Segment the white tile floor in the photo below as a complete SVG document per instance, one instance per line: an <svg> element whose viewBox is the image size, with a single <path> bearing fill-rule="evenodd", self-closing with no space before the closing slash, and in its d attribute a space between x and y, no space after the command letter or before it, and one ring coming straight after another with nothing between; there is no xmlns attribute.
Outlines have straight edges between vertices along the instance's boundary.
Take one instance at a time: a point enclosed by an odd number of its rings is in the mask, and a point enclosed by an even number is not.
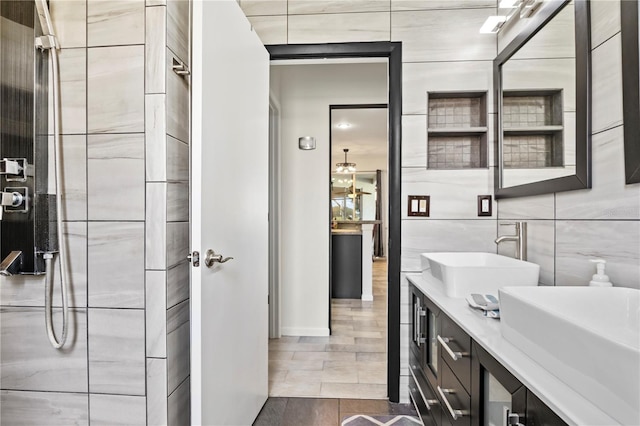
<svg viewBox="0 0 640 426"><path fill-rule="evenodd" d="M279 339L272 339L269 344L269 396L375 399L383 399L387 397L386 377L387 371L387 353L386 349L387 327L387 267L385 258L374 262L373 279L374 302L364 302L358 299L332 299L332 335L327 337L304 337L284 336Z"/></svg>

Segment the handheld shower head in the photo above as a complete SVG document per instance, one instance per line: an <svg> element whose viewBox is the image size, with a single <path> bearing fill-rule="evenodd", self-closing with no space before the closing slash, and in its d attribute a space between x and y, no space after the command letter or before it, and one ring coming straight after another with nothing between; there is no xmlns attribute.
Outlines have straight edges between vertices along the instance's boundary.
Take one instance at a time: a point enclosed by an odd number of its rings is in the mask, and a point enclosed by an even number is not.
<svg viewBox="0 0 640 426"><path fill-rule="evenodd" d="M39 20L41 25L42 31L44 36L55 36L52 22L47 3L47 0L35 0L35 4Z"/></svg>

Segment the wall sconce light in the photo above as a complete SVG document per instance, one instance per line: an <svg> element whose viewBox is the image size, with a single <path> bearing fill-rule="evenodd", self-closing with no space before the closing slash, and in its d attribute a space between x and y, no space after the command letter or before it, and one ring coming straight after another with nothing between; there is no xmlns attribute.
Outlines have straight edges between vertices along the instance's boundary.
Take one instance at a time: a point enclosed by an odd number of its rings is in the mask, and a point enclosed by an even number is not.
<svg viewBox="0 0 640 426"><path fill-rule="evenodd" d="M316 147L316 141L315 137L309 136L299 137L299 149L302 150L314 150Z"/></svg>

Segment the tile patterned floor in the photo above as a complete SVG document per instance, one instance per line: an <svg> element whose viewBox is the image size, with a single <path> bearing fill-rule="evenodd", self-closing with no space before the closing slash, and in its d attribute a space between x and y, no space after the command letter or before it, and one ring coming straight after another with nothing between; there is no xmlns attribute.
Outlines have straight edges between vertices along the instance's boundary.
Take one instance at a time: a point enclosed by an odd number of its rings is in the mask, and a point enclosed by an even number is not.
<svg viewBox="0 0 640 426"><path fill-rule="evenodd" d="M364 302L358 299L332 299L332 335L327 337L300 337L284 336L279 339L272 339L269 343L269 396L274 397L294 397L384 399L387 395L386 383L387 365L386 337L387 333L386 321L387 301L387 267L385 259L375 260L373 267L373 289L374 301Z"/></svg>
<svg viewBox="0 0 640 426"><path fill-rule="evenodd" d="M400 404L390 403L385 400L345 399L289 398L270 397L255 421L254 426L340 426L343 419L357 414L378 415L403 415L418 416L411 404Z"/></svg>

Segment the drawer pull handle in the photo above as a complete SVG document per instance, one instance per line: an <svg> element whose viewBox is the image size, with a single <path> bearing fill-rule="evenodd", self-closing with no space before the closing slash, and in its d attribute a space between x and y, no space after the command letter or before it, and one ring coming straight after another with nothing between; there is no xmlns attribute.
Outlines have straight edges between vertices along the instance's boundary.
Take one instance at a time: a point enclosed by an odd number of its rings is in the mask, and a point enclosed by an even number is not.
<svg viewBox="0 0 640 426"><path fill-rule="evenodd" d="M418 384L417 388L424 403L428 411L431 411L431 406L434 405L438 405L439 401L436 399L430 399L426 398L422 390ZM415 383L419 383L414 373L410 369L410 373Z"/></svg>
<svg viewBox="0 0 640 426"><path fill-rule="evenodd" d="M470 355L466 352L453 351L449 345L447 344L455 339L451 338L444 338L439 335L438 334L437 339L441 345L446 351L451 358L455 361L459 360L463 357Z"/></svg>
<svg viewBox="0 0 640 426"><path fill-rule="evenodd" d="M453 409L447 398L445 394L455 394L455 390L451 389L443 389L439 386L437 386L437 390L445 404L449 412L454 420L458 420L460 417L467 416L470 414L468 410L461 410Z"/></svg>
<svg viewBox="0 0 640 426"><path fill-rule="evenodd" d="M426 316L426 310L421 306L414 302L414 341L419 348L425 341L426 343L426 339L423 335L421 316L422 317Z"/></svg>
<svg viewBox="0 0 640 426"><path fill-rule="evenodd" d="M426 406L429 411L431 411L431 406L434 405L438 405L439 403L440 402L436 399L425 399L424 401Z"/></svg>

